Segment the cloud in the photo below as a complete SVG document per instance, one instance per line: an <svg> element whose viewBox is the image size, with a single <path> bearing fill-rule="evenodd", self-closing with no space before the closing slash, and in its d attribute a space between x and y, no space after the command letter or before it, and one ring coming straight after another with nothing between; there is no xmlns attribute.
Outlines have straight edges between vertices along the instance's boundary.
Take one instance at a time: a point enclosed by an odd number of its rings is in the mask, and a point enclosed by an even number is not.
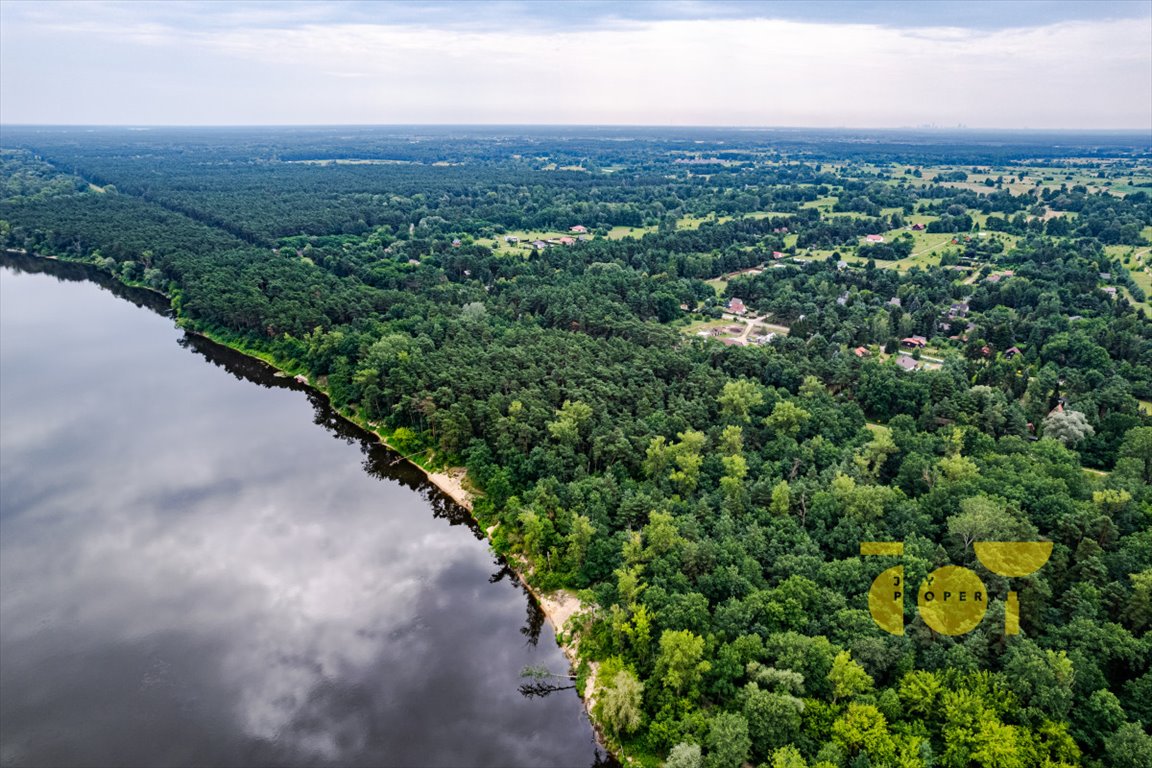
<svg viewBox="0 0 1152 768"><path fill-rule="evenodd" d="M983 30L950 26L903 28L873 24L725 18L628 20L588 27L490 26L458 22L445 26L418 22L380 23L364 20L364 11L331 15L306 5L280 22L260 8L240 8L228 24L124 19L121 6L5 35L3 118L6 122L182 123L475 123L787 125L889 127L927 123L996 127L1143 128L1152 124L1152 58L1149 26L1125 20L1085 20L1022 28ZM38 38L38 49L61 52L56 63L27 65L20 52ZM93 39L106 41L115 52L94 49ZM692 7L675 4L676 13L688 13Z"/></svg>
<svg viewBox="0 0 1152 768"><path fill-rule="evenodd" d="M591 733L574 694L536 702L518 694L519 670L528 663L563 668L563 657L547 631L540 645L526 648L521 632L528 596L511 582L489 583L496 564L485 540L434 515L438 502L426 493L364 472L366 453L380 460L370 469L385 470L385 454L344 442L314 423L333 417L326 409L315 414L302 393L239 381L176 345L172 323L80 283L57 283L45 275L11 274L6 268L0 281L5 381L1 394L3 510L0 567L1 708L5 713L4 763L143 765L189 762L325 765L429 764L570 765L592 755Z"/></svg>

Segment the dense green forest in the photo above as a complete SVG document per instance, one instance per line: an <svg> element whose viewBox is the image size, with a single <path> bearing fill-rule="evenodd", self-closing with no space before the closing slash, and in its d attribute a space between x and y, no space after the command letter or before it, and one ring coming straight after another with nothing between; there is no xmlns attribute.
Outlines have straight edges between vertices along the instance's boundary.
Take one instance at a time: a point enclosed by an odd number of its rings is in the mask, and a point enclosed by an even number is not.
<svg viewBox="0 0 1152 768"><path fill-rule="evenodd" d="M425 463L465 467L478 493L474 516L538 590L571 590L586 607L570 643L578 643L578 680L611 747L643 763L690 766L1018 768L1152 765L1152 337L1147 294L1152 285L1152 150L1145 136L998 137L774 132L483 129L105 130L5 129L0 164L0 237L5 248L95 264L122 280L168 293L181 323L309 376L345 411ZM916 585L944 565L970 567L987 587L987 615L970 633L943 635L916 612ZM978 541L1052 541L1051 559L1032 575L1010 578L989 571L974 552ZM868 610L873 579L899 564L909 585L903 635L881 630ZM903 555L861 556L861 542L903 542ZM1019 592L1020 633L1005 633L1007 591Z"/></svg>

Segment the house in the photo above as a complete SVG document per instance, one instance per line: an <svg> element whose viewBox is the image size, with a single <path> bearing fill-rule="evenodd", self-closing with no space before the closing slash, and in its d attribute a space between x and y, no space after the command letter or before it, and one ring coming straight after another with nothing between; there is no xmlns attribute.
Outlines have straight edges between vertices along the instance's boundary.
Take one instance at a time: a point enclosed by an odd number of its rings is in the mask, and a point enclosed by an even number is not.
<svg viewBox="0 0 1152 768"><path fill-rule="evenodd" d="M887 303L888 305L896 307L902 307L902 300L898 297L892 297Z"/></svg>
<svg viewBox="0 0 1152 768"><path fill-rule="evenodd" d="M410 258L407 263L411 265L415 266L420 264L420 262L418 259Z"/></svg>
<svg viewBox="0 0 1152 768"><path fill-rule="evenodd" d="M551 243L540 239L538 239L531 242L531 245L538 250L542 250L548 247Z"/></svg>
<svg viewBox="0 0 1152 768"><path fill-rule="evenodd" d="M1102 288L1105 293L1114 298L1117 294L1117 288L1112 286L1106 286Z"/></svg>
<svg viewBox="0 0 1152 768"><path fill-rule="evenodd" d="M786 254L782 252L778 251L772 251L772 258L775 260L779 260L785 258Z"/></svg>
<svg viewBox="0 0 1152 768"><path fill-rule="evenodd" d="M789 231L788 227L784 226L780 227L776 227L772 229L773 233L778 234L787 234Z"/></svg>
<svg viewBox="0 0 1152 768"><path fill-rule="evenodd" d="M557 242L562 245L569 246L573 245L577 242L575 238L568 236L564 236L559 238L558 238Z"/></svg>
<svg viewBox="0 0 1152 768"><path fill-rule="evenodd" d="M741 339L728 337L730 338L721 339L721 343L727 346L745 346L745 342Z"/></svg>
<svg viewBox="0 0 1152 768"><path fill-rule="evenodd" d="M986 277L986 282L992 283L994 284L1000 282L1002 276L998 274L991 274Z"/></svg>
<svg viewBox="0 0 1152 768"><path fill-rule="evenodd" d="M886 240L882 235L876 234L870 234L865 236L865 240L870 243L882 243Z"/></svg>
<svg viewBox="0 0 1152 768"><path fill-rule="evenodd" d="M915 223L910 227L914 231L924 231L926 228L924 224L919 223Z"/></svg>
<svg viewBox="0 0 1152 768"><path fill-rule="evenodd" d="M454 239L451 244L452 248L457 248L461 247L462 243L459 239Z"/></svg>
<svg viewBox="0 0 1152 768"><path fill-rule="evenodd" d="M967 315L970 309L970 305L966 302L952 303L947 315L951 319L961 318Z"/></svg>
<svg viewBox="0 0 1152 768"><path fill-rule="evenodd" d="M515 244L519 243L519 238L515 236L505 236L504 241L510 244Z"/></svg>
<svg viewBox="0 0 1152 768"><path fill-rule="evenodd" d="M870 352L866 347L860 346L853 350L854 355L859 358L864 358L872 356Z"/></svg>
<svg viewBox="0 0 1152 768"><path fill-rule="evenodd" d="M1099 275L1100 279L1107 281L1112 279L1112 276L1110 272L1100 272Z"/></svg>
<svg viewBox="0 0 1152 768"><path fill-rule="evenodd" d="M586 234L588 230L585 226L581 225L575 225L569 228L570 233L579 234Z"/></svg>
<svg viewBox="0 0 1152 768"><path fill-rule="evenodd" d="M927 340L924 336L914 335L913 336L907 337L901 340L901 345L907 348L922 348L927 346Z"/></svg>
<svg viewBox="0 0 1152 768"><path fill-rule="evenodd" d="M846 261L842 260L838 261L836 266L838 271L843 271L848 265Z"/></svg>
<svg viewBox="0 0 1152 768"><path fill-rule="evenodd" d="M1017 346L1013 346L1005 350L1003 354L1006 359L1011 359L1020 354L1021 354L1021 350Z"/></svg>
<svg viewBox="0 0 1152 768"><path fill-rule="evenodd" d="M732 298L728 303L727 308L732 312L736 314L743 314L747 311L744 302L738 298Z"/></svg>
<svg viewBox="0 0 1152 768"><path fill-rule="evenodd" d="M986 345L981 347L981 355L986 358L991 356L992 352L991 348Z"/></svg>
<svg viewBox="0 0 1152 768"><path fill-rule="evenodd" d="M919 363L908 355L899 355L894 358L897 365L905 370L915 370L919 367Z"/></svg>

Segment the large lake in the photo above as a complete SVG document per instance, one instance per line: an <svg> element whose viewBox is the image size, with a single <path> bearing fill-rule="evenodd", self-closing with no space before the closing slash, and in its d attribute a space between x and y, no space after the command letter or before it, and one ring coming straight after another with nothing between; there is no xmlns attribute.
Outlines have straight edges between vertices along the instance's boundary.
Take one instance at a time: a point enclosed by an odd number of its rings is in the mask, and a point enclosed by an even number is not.
<svg viewBox="0 0 1152 768"><path fill-rule="evenodd" d="M0 765L7 766L327 766L591 766L600 759L589 724L573 689L531 699L518 692L525 665L567 670L550 628L512 574L494 557L465 512L339 417L319 398L251 360L182 333L149 295L87 280L82 268L3 255L0 259Z"/></svg>

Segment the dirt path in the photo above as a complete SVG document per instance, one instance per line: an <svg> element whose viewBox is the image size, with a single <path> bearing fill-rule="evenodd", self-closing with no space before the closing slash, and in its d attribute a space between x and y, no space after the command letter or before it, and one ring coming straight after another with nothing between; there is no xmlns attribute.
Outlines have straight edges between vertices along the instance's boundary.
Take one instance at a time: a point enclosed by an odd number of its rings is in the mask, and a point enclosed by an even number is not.
<svg viewBox="0 0 1152 768"><path fill-rule="evenodd" d="M745 324L744 329L739 336L732 337L747 345L749 337L756 325L764 325L770 332L774 332L778 334L786 334L790 331L787 327L780 325L769 323L766 320L772 315L768 314L751 318L742 317L730 314L725 314L721 316L726 320L743 323Z"/></svg>

